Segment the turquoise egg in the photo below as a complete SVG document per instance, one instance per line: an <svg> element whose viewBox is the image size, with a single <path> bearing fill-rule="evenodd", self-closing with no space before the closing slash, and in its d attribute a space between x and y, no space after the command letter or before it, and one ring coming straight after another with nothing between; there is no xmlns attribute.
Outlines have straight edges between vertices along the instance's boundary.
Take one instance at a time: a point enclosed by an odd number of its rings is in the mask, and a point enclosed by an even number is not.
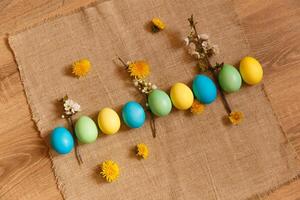
<svg viewBox="0 0 300 200"><path fill-rule="evenodd" d="M80 142L85 143L90 143L95 142L98 136L98 131L96 123L90 118L87 116L81 116L77 121L75 125L75 132L76 136Z"/></svg>
<svg viewBox="0 0 300 200"><path fill-rule="evenodd" d="M168 95L164 91L157 89L155 89L149 94L148 99L148 104L151 111L151 112L157 116L165 116L169 114L172 108L172 104L170 99Z"/></svg>
<svg viewBox="0 0 300 200"><path fill-rule="evenodd" d="M239 90L241 86L242 82L241 76L237 69L233 66L228 64L224 64L218 75L218 80L220 85L223 90L230 93L231 92L235 92Z"/></svg>
<svg viewBox="0 0 300 200"><path fill-rule="evenodd" d="M138 103L134 101L130 101L125 104L122 110L122 116L123 120L128 127L133 128L140 128L144 124L146 116L145 112L142 106Z"/></svg>
<svg viewBox="0 0 300 200"><path fill-rule="evenodd" d="M74 140L71 133L70 134L69 130L63 127L56 127L52 132L50 138L50 142L51 146L57 153L62 154L66 154L72 151L72 150L74 146Z"/></svg>
<svg viewBox="0 0 300 200"><path fill-rule="evenodd" d="M215 84L208 76L204 75L197 75L194 79L192 87L193 89L194 94L197 100L204 104L209 104L216 100L217 94L217 89Z"/></svg>

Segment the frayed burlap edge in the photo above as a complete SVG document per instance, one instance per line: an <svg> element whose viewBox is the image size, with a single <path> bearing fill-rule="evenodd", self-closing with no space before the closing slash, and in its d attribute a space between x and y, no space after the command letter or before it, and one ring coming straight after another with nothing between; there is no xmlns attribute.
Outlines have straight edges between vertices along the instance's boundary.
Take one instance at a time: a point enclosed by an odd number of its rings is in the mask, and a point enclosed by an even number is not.
<svg viewBox="0 0 300 200"><path fill-rule="evenodd" d="M15 55L14 51L12 51L14 58L15 61L18 66L18 70L19 68L21 82L23 86L25 94L27 98L26 99L29 106L28 105L32 118L32 119L35 123L35 126L37 130L41 133L43 131L39 128L38 123L39 125L39 120L35 113L36 113L36 109L31 102L31 96L32 96L29 89L27 87L26 88L24 82L25 84L26 77L23 71L23 66L18 63L20 63L17 56ZM64 185L61 180L60 182L60 177L57 175L55 165L54 167L53 157L51 153L50 148L47 143L46 141L45 144L48 148L48 152L51 162L51 168L53 169L56 185L63 199L66 199L64 187ZM11 42L11 38L8 39L8 40L11 50L13 49L13 43ZM44 138L43 138L40 133L39 135L43 140L44 142Z"/></svg>
<svg viewBox="0 0 300 200"><path fill-rule="evenodd" d="M273 114L277 122L277 124L280 129L286 140L287 149L288 147L293 155L294 158L300 162L299 156L293 144L291 143L287 134L283 129L283 128L278 118L278 117L274 111L273 107L267 92L266 91L265 86L263 83L261 88L265 96L271 107L272 111ZM300 171L298 172L297 172L295 176L291 178L288 178L287 181L283 181L283 183L278 183L278 185L274 187L273 187L266 191L258 194L256 194L246 200L261 200L265 198L273 193L278 189L284 186L286 186L298 180L300 180Z"/></svg>
<svg viewBox="0 0 300 200"><path fill-rule="evenodd" d="M274 187L268 190L268 191L253 195L252 197L245 199L248 200L261 200L274 193L278 189L284 186L286 186L298 180L300 180L300 172L299 174L295 176L287 181L277 185L277 186Z"/></svg>

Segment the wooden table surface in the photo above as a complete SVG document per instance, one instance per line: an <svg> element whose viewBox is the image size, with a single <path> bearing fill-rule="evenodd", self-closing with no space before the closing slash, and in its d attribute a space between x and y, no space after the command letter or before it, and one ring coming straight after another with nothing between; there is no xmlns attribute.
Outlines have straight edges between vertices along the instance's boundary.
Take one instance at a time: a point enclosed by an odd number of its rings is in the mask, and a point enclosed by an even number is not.
<svg viewBox="0 0 300 200"><path fill-rule="evenodd" d="M30 110L27 103L17 67L7 41L7 34L17 31L40 22L44 19L60 13L65 13L83 5L87 4L93 0L0 0L0 129L0 200L7 200L23 199L30 200L59 200L63 198L57 188L52 170L47 147L41 138L31 118ZM245 31L252 50L253 56L259 59L264 67L265 76L264 83L273 108L284 130L290 138L290 142L294 145L300 158L300 0L233 0L236 13ZM300 179L282 187L271 194L266 198L272 200L300 200Z"/></svg>

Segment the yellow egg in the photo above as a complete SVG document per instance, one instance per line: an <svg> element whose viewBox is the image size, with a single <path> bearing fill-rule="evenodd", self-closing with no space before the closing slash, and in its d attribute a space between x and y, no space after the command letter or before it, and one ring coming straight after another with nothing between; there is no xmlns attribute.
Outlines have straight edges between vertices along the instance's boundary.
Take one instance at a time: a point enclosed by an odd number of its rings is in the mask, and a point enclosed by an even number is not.
<svg viewBox="0 0 300 200"><path fill-rule="evenodd" d="M261 65L255 58L247 56L242 59L240 63L240 68L239 68L242 78L247 84L252 85L258 84L262 79L263 77L263 70Z"/></svg>
<svg viewBox="0 0 300 200"><path fill-rule="evenodd" d="M98 117L98 125L100 129L103 133L111 135L112 134L114 134L119 130L120 126L120 119L118 115L113 109L109 108L104 108L99 112Z"/></svg>
<svg viewBox="0 0 300 200"><path fill-rule="evenodd" d="M177 83L173 85L170 92L170 96L173 104L177 109L181 110L185 110L191 107L193 103L194 97L193 93L190 88L186 85L182 83Z"/></svg>

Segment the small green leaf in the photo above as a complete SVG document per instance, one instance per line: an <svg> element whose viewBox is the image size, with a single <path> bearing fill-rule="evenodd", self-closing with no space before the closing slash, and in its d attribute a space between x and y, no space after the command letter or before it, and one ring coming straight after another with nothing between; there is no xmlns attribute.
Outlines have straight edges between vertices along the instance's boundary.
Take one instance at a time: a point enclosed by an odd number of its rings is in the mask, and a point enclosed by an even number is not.
<svg viewBox="0 0 300 200"><path fill-rule="evenodd" d="M156 33L160 31L160 30L157 26L153 25L152 24L151 31L154 33Z"/></svg>

